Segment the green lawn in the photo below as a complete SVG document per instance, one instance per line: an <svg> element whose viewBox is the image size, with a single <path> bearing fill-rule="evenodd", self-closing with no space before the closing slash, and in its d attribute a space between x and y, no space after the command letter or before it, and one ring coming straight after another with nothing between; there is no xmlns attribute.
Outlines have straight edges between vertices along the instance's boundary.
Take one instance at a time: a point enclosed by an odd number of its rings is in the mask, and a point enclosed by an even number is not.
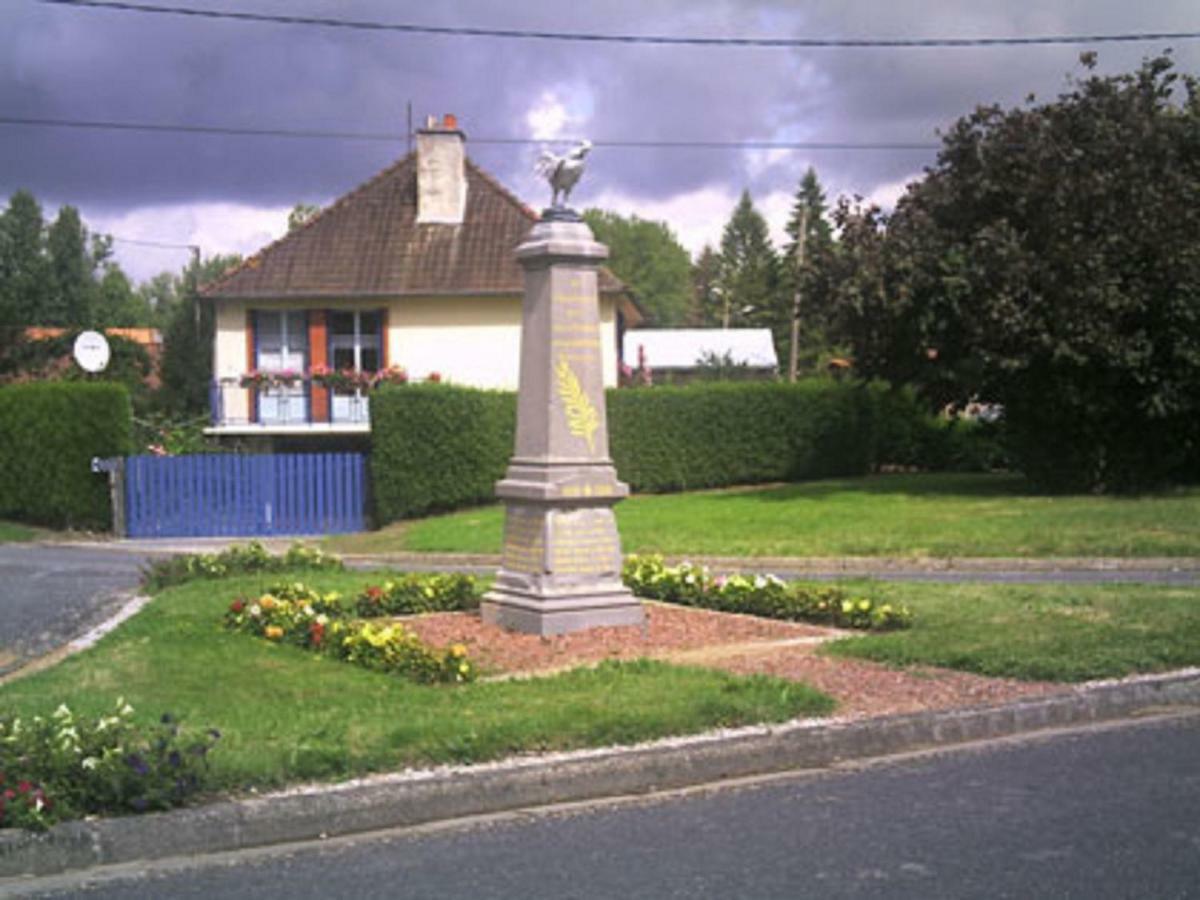
<svg viewBox="0 0 1200 900"><path fill-rule="evenodd" d="M1067 556L1200 556L1200 488L1137 497L1045 496L1032 492L1022 477L1007 475L921 475L879 475L763 488L630 497L616 507L625 552L733 556L1058 557ZM408 522L374 533L330 539L329 548L339 552L384 552L391 550L498 553L502 538L502 511L496 505Z"/></svg>
<svg viewBox="0 0 1200 900"><path fill-rule="evenodd" d="M826 648L827 653L873 660L894 665L930 665L992 676L1071 682L1200 666L1200 588L1153 585L1006 585L855 582L847 585L881 602L906 602L916 618L911 630L868 635L834 643Z"/></svg>
<svg viewBox="0 0 1200 900"><path fill-rule="evenodd" d="M443 687L422 686L252 637L224 632L219 621L229 602L241 593L258 593L280 576L249 576L236 579L193 582L161 592L147 608L92 648L46 671L0 686L0 711L44 716L65 701L77 714L107 714L118 696L124 696L147 724L169 711L194 728L217 727L223 736L212 758L216 780L226 787L274 785L296 780L338 778L414 765L495 758L521 752L625 743L722 727L829 713L834 701L806 687L768 678L742 678L702 669L643 662L604 665L555 677ZM371 580L365 573L305 573L286 575L331 590L354 591Z"/></svg>
<svg viewBox="0 0 1200 900"><path fill-rule="evenodd" d="M0 543L13 542L27 542L38 538L38 532L30 527L15 523L0 520Z"/></svg>

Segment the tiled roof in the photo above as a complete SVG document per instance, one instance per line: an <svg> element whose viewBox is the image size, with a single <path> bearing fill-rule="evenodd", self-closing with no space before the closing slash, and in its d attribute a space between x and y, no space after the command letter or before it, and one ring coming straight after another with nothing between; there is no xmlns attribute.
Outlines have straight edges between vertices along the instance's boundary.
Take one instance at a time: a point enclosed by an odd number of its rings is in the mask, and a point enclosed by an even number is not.
<svg viewBox="0 0 1200 900"><path fill-rule="evenodd" d="M201 293L213 298L266 299L413 295L522 294L524 276L513 254L539 216L473 163L466 159L467 203L462 225L417 224L417 170L415 154L409 154L308 221L205 287ZM600 270L600 291L628 293L626 286L605 269Z"/></svg>

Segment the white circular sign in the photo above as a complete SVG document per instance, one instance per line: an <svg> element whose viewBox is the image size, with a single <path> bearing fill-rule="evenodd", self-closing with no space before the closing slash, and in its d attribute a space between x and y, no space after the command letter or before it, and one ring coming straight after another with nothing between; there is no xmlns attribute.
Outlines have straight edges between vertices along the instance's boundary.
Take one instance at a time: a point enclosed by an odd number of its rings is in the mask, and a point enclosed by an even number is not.
<svg viewBox="0 0 1200 900"><path fill-rule="evenodd" d="M86 371L94 373L105 370L110 358L110 349L108 341L103 334L93 331L84 331L78 335L74 343L74 356L79 365Z"/></svg>

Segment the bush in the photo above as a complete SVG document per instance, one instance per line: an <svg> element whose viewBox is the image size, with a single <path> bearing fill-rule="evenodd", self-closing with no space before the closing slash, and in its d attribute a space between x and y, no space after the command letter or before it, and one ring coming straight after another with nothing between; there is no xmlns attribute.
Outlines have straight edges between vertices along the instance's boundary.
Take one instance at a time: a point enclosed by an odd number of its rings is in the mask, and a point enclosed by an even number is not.
<svg viewBox="0 0 1200 900"><path fill-rule="evenodd" d="M175 808L204 787L208 773L207 754L220 736L215 730L187 737L170 714L164 714L156 726L147 730L132 723L133 708L118 698L113 714L92 720L79 719L63 704L49 717L36 716L29 720L0 716L0 826L41 830L56 822L91 814L142 812Z"/></svg>
<svg viewBox="0 0 1200 900"><path fill-rule="evenodd" d="M352 620L349 615L381 616L391 614L385 607L424 605L430 610L459 609L465 601L478 603L478 583L469 575L406 575L382 588L368 587L352 602L335 592L323 594L301 583L278 583L257 597L234 599L224 616L225 628L283 644L289 644L371 669L395 674L422 683L468 682L475 679L477 670L467 657L465 646L457 644L443 650L428 646L402 624ZM413 603L413 596L422 598L421 603Z"/></svg>
<svg viewBox="0 0 1200 900"><path fill-rule="evenodd" d="M197 579L217 579L239 574L280 572L295 569L306 569L318 571L341 571L345 566L339 557L295 542L283 555L272 555L260 542L252 541L245 545L234 545L216 554L183 554L153 562L143 571L142 584L145 589L155 591Z"/></svg>
<svg viewBox="0 0 1200 900"><path fill-rule="evenodd" d="M102 383L42 382L0 387L0 472L0 516L56 527L105 529L111 526L112 512L107 478L91 471L91 458L125 456L132 450L132 411L128 391L121 385Z"/></svg>
<svg viewBox="0 0 1200 900"><path fill-rule="evenodd" d="M818 380L796 383L721 383L631 391L610 391L607 398L611 452L621 478L637 492L658 492L866 473L872 465L871 398L859 385Z"/></svg>
<svg viewBox="0 0 1200 900"><path fill-rule="evenodd" d="M893 392L882 386L815 379L798 383L719 383L606 392L610 452L620 477L637 492L668 492L735 485L865 474L883 463L933 469L980 470L991 468L1003 459L991 431L974 423L943 420L930 416L908 392ZM438 385L386 389L372 398L372 465L377 521L381 523L490 500L513 452L516 395Z"/></svg>
<svg viewBox="0 0 1200 900"><path fill-rule="evenodd" d="M630 555L624 564L622 574L624 583L638 596L723 612L737 613L790 621L800 621L845 628L883 630L906 628L912 624L912 613L906 606L889 604L878 605L867 597L853 597L835 586L812 587L798 584L790 585L772 575L753 575L712 576L705 567L697 567L686 562L674 567L665 566L661 557Z"/></svg>
<svg viewBox="0 0 1200 900"><path fill-rule="evenodd" d="M371 397L371 471L376 518L379 523L493 500L495 483L503 476L514 446L515 394L469 389L429 383L416 385L382 387Z"/></svg>

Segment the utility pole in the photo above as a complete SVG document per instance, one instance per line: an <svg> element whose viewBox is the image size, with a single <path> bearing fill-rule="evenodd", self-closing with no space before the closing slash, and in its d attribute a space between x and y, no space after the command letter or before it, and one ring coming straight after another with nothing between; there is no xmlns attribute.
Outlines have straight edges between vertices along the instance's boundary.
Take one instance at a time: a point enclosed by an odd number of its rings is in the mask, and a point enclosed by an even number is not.
<svg viewBox="0 0 1200 900"><path fill-rule="evenodd" d="M798 349L801 302L801 273L806 261L806 246L809 210L806 204L801 210L799 226L795 248L794 270L796 279L791 322L788 380L794 383L798 375Z"/></svg>

